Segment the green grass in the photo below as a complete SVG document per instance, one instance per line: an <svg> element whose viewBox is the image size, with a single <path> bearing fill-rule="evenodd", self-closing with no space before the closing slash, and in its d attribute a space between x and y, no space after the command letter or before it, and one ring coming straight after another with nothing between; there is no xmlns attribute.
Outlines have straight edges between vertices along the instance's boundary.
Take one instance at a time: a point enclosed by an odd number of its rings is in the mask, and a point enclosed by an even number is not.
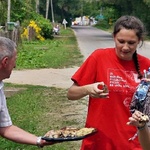
<svg viewBox="0 0 150 150"><path fill-rule="evenodd" d="M40 86L22 85L10 84L6 83L5 86L5 92L6 92L8 108L14 125L21 127L23 129L39 136L42 135L42 136L48 131L52 129L59 129L66 126L80 127L84 126L85 121L83 109L81 106L86 106L86 100L74 101L69 101L66 96L67 89ZM78 46L77 41L72 30L68 28L67 30L61 29L60 35L53 38L53 40L47 40L42 42L36 41L29 42L24 40L18 48L17 69L25 69L48 68L62 68L66 67L79 66L82 62L83 57L80 53ZM39 149L34 146L25 145L12 142L3 138L0 138L0 150L34 150ZM81 141L70 142L65 142L46 147L44 147L44 150L79 150L80 145ZM15 90L19 88L19 92L12 92L8 93L7 90Z"/></svg>
<svg viewBox="0 0 150 150"><path fill-rule="evenodd" d="M51 87L36 86L24 85L6 84L5 86L5 90L13 87L13 89L20 89L20 91L9 97L8 93L7 95L7 102L9 111L11 115L12 120L14 124L34 134L43 136L46 132L52 129L59 129L66 126L81 127L83 127L84 123L84 122L81 116L84 115L79 113L82 102L85 106L84 101L86 100L76 101L71 101L67 100L66 95L66 89L62 89ZM39 149L34 146L24 145L15 143L2 138L0 138L0 142L1 144L0 149L5 150L32 150ZM65 142L53 145L53 146L44 147L44 150L49 150L47 149L56 150L78 150L80 142L76 141L77 142ZM79 109L75 109L74 106L79 107Z"/></svg>
<svg viewBox="0 0 150 150"><path fill-rule="evenodd" d="M46 68L58 68L71 67L76 65L77 66L81 65L83 56L82 56L78 47L77 41L73 31L69 28L65 30L63 28L59 36L55 36L54 39L50 40L40 41L42 42L37 41L33 41L27 42L29 41L23 41L18 47L18 52L17 65L16 69L27 69Z"/></svg>

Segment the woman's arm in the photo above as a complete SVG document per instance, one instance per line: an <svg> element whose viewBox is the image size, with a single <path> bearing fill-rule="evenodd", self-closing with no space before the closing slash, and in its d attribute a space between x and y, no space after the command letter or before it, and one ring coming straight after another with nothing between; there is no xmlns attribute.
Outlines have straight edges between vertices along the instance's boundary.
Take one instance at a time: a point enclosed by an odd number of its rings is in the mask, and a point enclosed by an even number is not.
<svg viewBox="0 0 150 150"><path fill-rule="evenodd" d="M85 96L89 95L90 97L99 98L103 98L108 96L108 90L106 93L105 89L101 89L98 87L102 85L103 87L104 85L104 83L102 82L98 82L96 83L90 84L82 86L77 85L79 84L73 83L73 84L68 90L67 96L69 100L77 100Z"/></svg>
<svg viewBox="0 0 150 150"><path fill-rule="evenodd" d="M144 150L150 150L150 130L148 126L146 125L143 129L139 130L138 129L138 134L139 140L143 149Z"/></svg>
<svg viewBox="0 0 150 150"><path fill-rule="evenodd" d="M143 113L140 113L142 112L136 110L132 115L133 116L129 117L129 122L128 120L127 125L131 125L137 127L138 131L138 137L141 145L143 149L144 150L150 150L150 129L147 125L148 118L147 120L146 118L144 123L144 121L141 121L142 117L143 117Z"/></svg>

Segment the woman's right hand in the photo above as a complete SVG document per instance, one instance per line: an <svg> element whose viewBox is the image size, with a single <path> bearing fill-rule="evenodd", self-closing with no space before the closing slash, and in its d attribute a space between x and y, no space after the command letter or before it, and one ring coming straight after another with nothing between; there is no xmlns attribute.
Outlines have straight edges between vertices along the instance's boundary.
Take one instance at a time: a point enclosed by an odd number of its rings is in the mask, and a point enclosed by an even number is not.
<svg viewBox="0 0 150 150"><path fill-rule="evenodd" d="M105 82L99 82L95 83L83 86L86 88L87 92L87 93L90 97L97 98L108 98L109 92L108 94L108 90L105 84L103 83Z"/></svg>
<svg viewBox="0 0 150 150"><path fill-rule="evenodd" d="M77 85L79 84L73 83L73 84L68 90L67 96L69 100L77 100L88 95L91 97L96 98L108 98L109 92L108 94L108 90L104 83L105 82L99 82L95 83L82 86ZM103 87L101 88L99 87ZM104 90L103 88L104 87Z"/></svg>

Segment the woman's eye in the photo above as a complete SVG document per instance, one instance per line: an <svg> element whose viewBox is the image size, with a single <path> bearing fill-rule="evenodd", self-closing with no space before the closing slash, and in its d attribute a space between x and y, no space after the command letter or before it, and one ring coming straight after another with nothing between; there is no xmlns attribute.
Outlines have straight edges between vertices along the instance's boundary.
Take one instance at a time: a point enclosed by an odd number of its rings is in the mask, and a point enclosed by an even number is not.
<svg viewBox="0 0 150 150"><path fill-rule="evenodd" d="M120 40L119 39L119 43L124 44L122 43L126 43L124 41Z"/></svg>
<svg viewBox="0 0 150 150"><path fill-rule="evenodd" d="M119 40L118 39L119 43L124 44L126 43L130 45L136 44L134 43L136 42L132 41L127 42L123 40Z"/></svg>
<svg viewBox="0 0 150 150"><path fill-rule="evenodd" d="M128 42L128 44L132 45L136 42Z"/></svg>

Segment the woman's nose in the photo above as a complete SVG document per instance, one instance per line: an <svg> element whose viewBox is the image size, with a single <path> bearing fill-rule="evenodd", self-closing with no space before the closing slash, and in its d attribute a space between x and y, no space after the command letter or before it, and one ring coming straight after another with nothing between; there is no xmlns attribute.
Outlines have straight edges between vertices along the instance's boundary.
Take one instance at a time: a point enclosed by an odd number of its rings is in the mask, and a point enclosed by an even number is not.
<svg viewBox="0 0 150 150"><path fill-rule="evenodd" d="M123 48L123 49L127 50L125 49L129 49L129 47L128 43L124 43Z"/></svg>

